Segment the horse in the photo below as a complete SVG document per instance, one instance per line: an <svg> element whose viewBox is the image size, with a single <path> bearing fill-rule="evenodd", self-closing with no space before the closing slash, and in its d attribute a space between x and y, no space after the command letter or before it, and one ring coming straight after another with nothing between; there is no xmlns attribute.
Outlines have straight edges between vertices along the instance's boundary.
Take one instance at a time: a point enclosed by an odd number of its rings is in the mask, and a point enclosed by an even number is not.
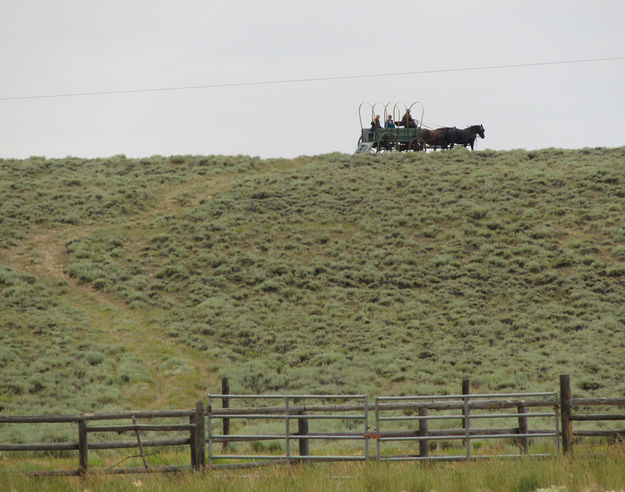
<svg viewBox="0 0 625 492"><path fill-rule="evenodd" d="M447 149L450 143L451 133L456 129L449 127L444 127L433 130L421 128L421 137L423 141L426 145L435 149L438 148Z"/></svg>
<svg viewBox="0 0 625 492"><path fill-rule="evenodd" d="M474 144L477 134L481 139L485 138L485 130L482 124L478 125L474 125L463 129L452 128L448 133L449 143L453 149L454 144L459 144L465 146L470 145L472 151L474 148Z"/></svg>

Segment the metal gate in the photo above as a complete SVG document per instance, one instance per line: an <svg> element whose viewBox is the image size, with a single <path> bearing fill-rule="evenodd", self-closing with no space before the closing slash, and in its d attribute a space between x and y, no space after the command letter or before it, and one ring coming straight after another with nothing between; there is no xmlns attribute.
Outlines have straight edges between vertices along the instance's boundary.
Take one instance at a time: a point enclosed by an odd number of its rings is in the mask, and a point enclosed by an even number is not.
<svg viewBox="0 0 625 492"><path fill-rule="evenodd" d="M333 461L369 461L369 404L367 395L253 395L209 394L208 399L207 427L208 435L208 465L214 467L232 466L234 462L258 465L264 462ZM345 441L362 441L358 446L360 454L311 454L309 443L316 440ZM230 419L238 422L236 433L225 432L215 433L216 421L227 422L229 429ZM229 448L230 443L252 442L252 449L260 452L256 453L241 453ZM254 403L245 407L230 407L230 400ZM262 426L256 423L275 421L269 432L264 432ZM320 422L324 426L320 429L309 429L311 422ZM273 449L259 443L267 441L280 444ZM278 403L273 406L258 406L263 400ZM218 443L222 443L222 453L216 453L214 449ZM216 400L222 400L222 408L212 407ZM297 452L293 448L295 444L299 445ZM249 425L248 420L253 420L255 424ZM268 448L273 454L264 453Z"/></svg>
<svg viewBox="0 0 625 492"><path fill-rule="evenodd" d="M558 401L557 392L542 393L480 394L427 396L376 397L375 402L375 413L377 442L376 455L378 460L394 461L409 460L465 460L481 458L531 456L550 456L559 454ZM495 453L481 454L477 453L483 440L501 439L505 441ZM519 422L517 427L497 427L497 422L511 420ZM431 454L432 448L439 449L438 442L447 444L445 454ZM535 445L538 440L554 442L534 447L536 451L530 452L530 440ZM391 443L395 447L384 454L382 447ZM462 441L462 446L453 445L454 441ZM512 453L508 451L511 447L520 450ZM535 427L530 429L530 421ZM535 426L551 427L546 429Z"/></svg>
<svg viewBox="0 0 625 492"><path fill-rule="evenodd" d="M313 461L368 461L373 458L382 461L424 460L467 460L481 458L528 456L550 456L559 454L560 440L558 412L559 404L557 392L537 393L479 394L428 396L398 396L376 397L374 405L370 405L368 395L248 395L214 394L208 395L207 427L208 465L214 467L254 466L267 463ZM321 450L310 450L310 442L322 440L334 442ZM501 440L495 446L491 446L486 454L480 452L486 440ZM370 453L369 440L376 440L375 453ZM230 421L234 422L234 432L230 432ZM218 433L217 424L222 423L222 432ZM220 443L222 447L221 453L215 449ZM213 406L221 400L222 408Z"/></svg>

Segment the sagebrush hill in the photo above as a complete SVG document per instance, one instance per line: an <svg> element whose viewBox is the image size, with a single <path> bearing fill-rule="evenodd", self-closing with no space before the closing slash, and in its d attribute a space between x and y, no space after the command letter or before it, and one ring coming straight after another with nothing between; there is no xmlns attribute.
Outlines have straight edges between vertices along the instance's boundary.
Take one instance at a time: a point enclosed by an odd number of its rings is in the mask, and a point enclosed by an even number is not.
<svg viewBox="0 0 625 492"><path fill-rule="evenodd" d="M625 396L625 147L572 150L468 151L460 147L448 152L350 156L342 154L267 160L244 156L183 156L131 159L121 156L98 159L0 159L0 412L7 414L47 413L125 408L186 408L208 391L217 391L220 376L229 376L235 392L368 393L372 395L458 393L461 378L470 377L475 392L556 390L558 374L571 373L578 393L617 397Z"/></svg>

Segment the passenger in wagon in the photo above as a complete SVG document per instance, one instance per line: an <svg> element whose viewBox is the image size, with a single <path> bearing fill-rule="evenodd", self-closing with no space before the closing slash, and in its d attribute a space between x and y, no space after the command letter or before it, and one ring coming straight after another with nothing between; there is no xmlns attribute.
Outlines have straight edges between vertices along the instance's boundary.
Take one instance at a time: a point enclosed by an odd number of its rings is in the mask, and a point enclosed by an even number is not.
<svg viewBox="0 0 625 492"><path fill-rule="evenodd" d="M397 122L398 127L399 126L404 126L408 128L417 128L417 126L416 122L412 117L410 111L411 110L407 110L401 120Z"/></svg>
<svg viewBox="0 0 625 492"><path fill-rule="evenodd" d="M379 114L375 116L371 123L371 129L382 128L380 121L380 116Z"/></svg>
<svg viewBox="0 0 625 492"><path fill-rule="evenodd" d="M387 119L385 122L385 128L394 128L396 127L394 122L393 119L392 115L388 115Z"/></svg>

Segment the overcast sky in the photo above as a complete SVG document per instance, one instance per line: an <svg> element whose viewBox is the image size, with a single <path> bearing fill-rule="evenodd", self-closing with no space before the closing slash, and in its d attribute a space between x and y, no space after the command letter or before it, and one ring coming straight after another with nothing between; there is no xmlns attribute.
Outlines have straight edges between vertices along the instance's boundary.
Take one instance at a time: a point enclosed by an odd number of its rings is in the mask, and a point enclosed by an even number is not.
<svg viewBox="0 0 625 492"><path fill-rule="evenodd" d="M0 157L63 156L104 157L123 153L130 157L183 154L243 154L280 157L354 151L360 131L358 107L361 102L424 102L426 124L432 127L484 124L487 139L477 142L477 149L625 146L625 2L621 0L471 0L365 0L203 0L0 0ZM211 88L21 99L17 97L223 85ZM476 70L459 69L620 57L620 60ZM337 79L270 84L242 85L247 83L326 78ZM431 72L381 77L363 76L402 72Z"/></svg>

